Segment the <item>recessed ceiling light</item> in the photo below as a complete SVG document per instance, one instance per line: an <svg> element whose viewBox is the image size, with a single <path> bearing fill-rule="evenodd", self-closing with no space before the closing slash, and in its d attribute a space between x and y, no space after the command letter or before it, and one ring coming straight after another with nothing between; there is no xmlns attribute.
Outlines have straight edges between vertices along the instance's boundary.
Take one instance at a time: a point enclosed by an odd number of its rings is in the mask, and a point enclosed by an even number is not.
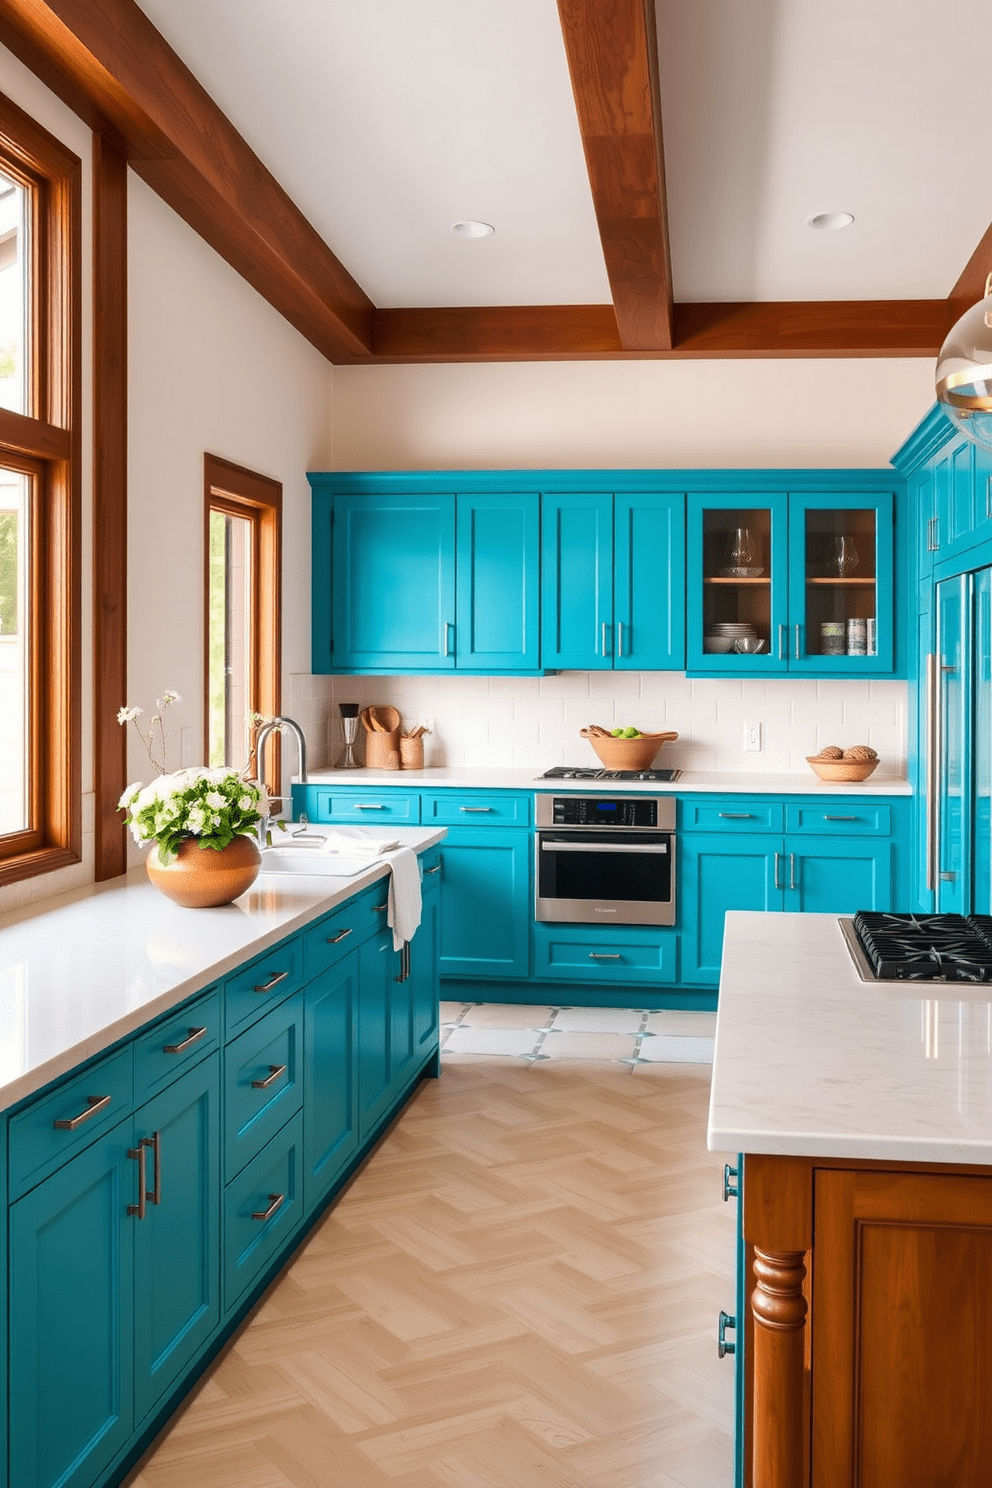
<svg viewBox="0 0 992 1488"><path fill-rule="evenodd" d="M453 223L450 230L458 236L466 238L483 238L494 234L495 228L490 224L484 222L472 220L467 220Z"/></svg>
<svg viewBox="0 0 992 1488"><path fill-rule="evenodd" d="M807 225L813 229L826 230L836 230L850 226L855 220L852 214L845 212L821 212L806 218Z"/></svg>

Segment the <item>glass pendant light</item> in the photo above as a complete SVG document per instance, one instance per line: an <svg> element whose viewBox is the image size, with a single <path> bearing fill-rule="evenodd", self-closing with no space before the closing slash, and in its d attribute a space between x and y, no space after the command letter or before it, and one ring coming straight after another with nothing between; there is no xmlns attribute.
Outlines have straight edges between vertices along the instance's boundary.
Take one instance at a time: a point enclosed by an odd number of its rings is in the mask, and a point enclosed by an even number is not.
<svg viewBox="0 0 992 1488"><path fill-rule="evenodd" d="M953 326L941 347L936 366L936 396L950 419L968 440L984 449L992 451L992 273L987 278L983 300L970 308Z"/></svg>

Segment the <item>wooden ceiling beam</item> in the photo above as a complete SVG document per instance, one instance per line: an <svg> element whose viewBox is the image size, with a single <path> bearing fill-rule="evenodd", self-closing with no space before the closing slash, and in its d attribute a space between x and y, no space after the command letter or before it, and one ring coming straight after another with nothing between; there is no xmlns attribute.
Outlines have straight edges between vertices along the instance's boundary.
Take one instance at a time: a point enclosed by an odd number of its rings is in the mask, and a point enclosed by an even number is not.
<svg viewBox="0 0 992 1488"><path fill-rule="evenodd" d="M311 342L333 362L371 353L375 307L249 146L133 0L0 0L0 38L92 127L104 127L137 172Z"/></svg>
<svg viewBox="0 0 992 1488"><path fill-rule="evenodd" d="M622 347L628 351L663 351L671 349L673 300L658 73L655 0L557 0L592 194Z"/></svg>

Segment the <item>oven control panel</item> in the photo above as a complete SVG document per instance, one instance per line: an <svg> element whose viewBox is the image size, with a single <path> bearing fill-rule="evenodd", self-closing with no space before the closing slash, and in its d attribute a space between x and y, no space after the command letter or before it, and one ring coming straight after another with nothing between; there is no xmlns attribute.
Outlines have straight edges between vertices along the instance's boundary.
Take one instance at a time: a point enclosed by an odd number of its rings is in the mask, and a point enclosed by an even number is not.
<svg viewBox="0 0 992 1488"><path fill-rule="evenodd" d="M562 796L537 796L537 825L542 826L559 826L619 828L675 828L675 798L631 797L615 797L603 795L585 796L570 794Z"/></svg>

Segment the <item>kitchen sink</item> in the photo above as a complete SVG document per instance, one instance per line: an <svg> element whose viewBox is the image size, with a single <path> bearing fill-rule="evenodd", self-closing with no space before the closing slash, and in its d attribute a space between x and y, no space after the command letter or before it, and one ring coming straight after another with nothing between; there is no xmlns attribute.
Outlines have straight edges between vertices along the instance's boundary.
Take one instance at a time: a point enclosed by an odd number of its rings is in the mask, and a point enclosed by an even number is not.
<svg viewBox="0 0 992 1488"><path fill-rule="evenodd" d="M301 875L351 878L375 863L376 859L365 855L331 852L324 846L328 834L308 825L305 834L295 838L288 832L273 832L273 845L262 850L261 872Z"/></svg>

